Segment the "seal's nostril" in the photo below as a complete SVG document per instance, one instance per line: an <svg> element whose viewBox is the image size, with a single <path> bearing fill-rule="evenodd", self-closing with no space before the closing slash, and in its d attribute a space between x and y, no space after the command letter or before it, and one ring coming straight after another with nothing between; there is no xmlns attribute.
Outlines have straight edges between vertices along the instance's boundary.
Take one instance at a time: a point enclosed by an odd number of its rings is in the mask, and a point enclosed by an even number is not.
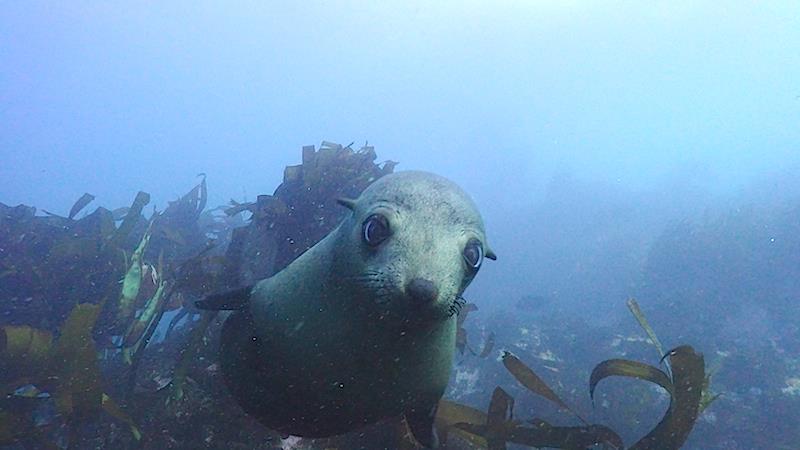
<svg viewBox="0 0 800 450"><path fill-rule="evenodd" d="M411 298L420 304L425 303L429 303L435 301L438 295L438 289L432 281L422 278L414 278L406 285L406 291Z"/></svg>

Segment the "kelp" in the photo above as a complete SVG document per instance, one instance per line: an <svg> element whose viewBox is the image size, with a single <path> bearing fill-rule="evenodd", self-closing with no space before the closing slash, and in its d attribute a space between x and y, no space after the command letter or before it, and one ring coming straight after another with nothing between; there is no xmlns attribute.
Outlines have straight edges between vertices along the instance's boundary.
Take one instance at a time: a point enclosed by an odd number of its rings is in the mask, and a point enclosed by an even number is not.
<svg viewBox="0 0 800 450"><path fill-rule="evenodd" d="M507 448L507 442L534 447L548 447L574 449L584 449L603 443L622 449L622 442L618 435L609 428L599 425L591 425L576 427L560 427L552 426L538 418L525 423L514 419L514 399L501 386L494 390L486 415L472 408L447 401L441 400L437 414L437 425L445 438L455 430L466 434L468 441L475 445L492 450L499 450ZM544 397L565 409L572 411L534 372L517 358L508 352L504 352L503 361L506 368L522 384L533 392Z"/></svg>
<svg viewBox="0 0 800 450"><path fill-rule="evenodd" d="M167 305L174 292L173 285L165 280L163 280L153 297L153 301L151 305L146 305L143 315L147 314L148 316L136 322L144 326L140 335L131 346L123 348L123 360L130 365L127 387L125 394L127 400L133 395L136 383L137 372L143 357L144 352L161 320Z"/></svg>
<svg viewBox="0 0 800 450"><path fill-rule="evenodd" d="M722 392L716 393L711 389L712 382L712 378L716 372L719 366L713 366L708 372L704 380L701 398L698 413L698 415L702 414L704 410L708 408L716 400L724 394Z"/></svg>
<svg viewBox="0 0 800 450"><path fill-rule="evenodd" d="M199 297L209 292L213 292L220 289L224 286L225 278L226 260L225 256L211 253L215 246L208 246L195 256L185 261L176 268L174 272L175 286L179 291Z"/></svg>
<svg viewBox="0 0 800 450"><path fill-rule="evenodd" d="M524 386L530 391L547 399L559 406L560 408L572 413L586 424L586 422L565 403L558 396L535 372L526 365L510 352L503 351L502 361L507 370Z"/></svg>
<svg viewBox="0 0 800 450"><path fill-rule="evenodd" d="M6 394L31 401L40 401L39 395L28 395L35 391L52 403L73 434L78 432L77 425L103 410L127 423L138 440L140 433L132 421L102 388L100 362L113 366L119 360L136 361L156 327L171 292L171 273L164 265L175 263L159 260L159 269L150 271L154 264L146 263L148 248L152 248L153 219L141 235L143 224L142 209L151 201L148 194L140 191L131 206L114 212L101 208L78 220L73 220L94 198L85 194L73 206L68 217L35 217L35 208L10 208L0 205L0 244L5 250L0 256L0 275L10 282L0 286L0 295L24 299L23 310L13 303L8 306L17 320L26 320L58 331L56 340L51 332L28 325L8 325L0 327L0 385ZM173 219L188 211L190 219L196 221L207 203L207 189L204 179L169 210ZM98 322L96 333L106 349L122 345L122 352L103 351L103 361L98 361L92 332ZM47 308L72 308L65 320L45 309L38 311L34 306L41 305ZM188 248L206 244L199 230L183 243ZM15 433L15 437L35 436L36 428L27 428L25 432ZM121 391L133 384L114 383L111 388ZM79 297L87 297L95 303L74 302ZM108 314L100 314L102 304L108 305ZM135 378L135 365L131 364L130 378ZM15 415L0 405L1 413ZM160 221L162 235L166 221ZM60 302L50 302L47 298L58 298ZM130 238L136 234L137 246ZM71 434L69 441L76 441L76 436ZM123 222L117 227L114 222L119 219ZM188 227L189 223L181 223L178 227ZM154 215L157 220L163 213Z"/></svg>
<svg viewBox="0 0 800 450"><path fill-rule="evenodd" d="M121 409L111 397L104 393L102 396L101 405L102 408L106 413L127 424L133 436L137 441L141 440L142 434L138 427L131 417Z"/></svg>
<svg viewBox="0 0 800 450"><path fill-rule="evenodd" d="M32 425L28 419L27 421L24 415L14 413L0 409L0 445L7 445L11 444L19 437L27 434L32 427Z"/></svg>
<svg viewBox="0 0 800 450"><path fill-rule="evenodd" d="M169 339L178 324L179 323L190 315L190 311L187 307L183 307L174 315L168 324L164 334L164 340Z"/></svg>
<svg viewBox="0 0 800 450"><path fill-rule="evenodd" d="M505 449L505 445L508 425L513 419L513 415L514 399L500 387L496 387L493 393L488 409L485 436L489 450L494 450Z"/></svg>
<svg viewBox="0 0 800 450"><path fill-rule="evenodd" d="M9 326L0 327L0 382L11 382L17 376L39 370L46 364L52 344L53 338L51 333L28 326Z"/></svg>
<svg viewBox="0 0 800 450"><path fill-rule="evenodd" d="M84 193L74 204L70 210L68 216L69 219L73 219L82 209L95 199L93 195L88 193Z"/></svg>
<svg viewBox="0 0 800 450"><path fill-rule="evenodd" d="M32 448L48 450L59 450L61 449L38 429L31 417L30 405L16 405L0 404L0 446L13 445L17 443L19 439L24 439L29 446L23 448Z"/></svg>
<svg viewBox="0 0 800 450"><path fill-rule="evenodd" d="M611 429L602 425L576 426L554 426L540 419L532 419L529 426L515 426L509 433L509 441L515 443L533 447L540 447L574 449L580 449L593 448L598 445L605 445L614 448L623 448L623 443L620 437Z"/></svg>
<svg viewBox="0 0 800 450"><path fill-rule="evenodd" d="M142 347L144 335L148 329L152 326L154 321L162 307L164 300L164 290L166 286L166 281L162 280L158 285L157 290L150 299L148 299L141 314L131 323L123 339L123 358L126 363L131 364L133 355Z"/></svg>
<svg viewBox="0 0 800 450"><path fill-rule="evenodd" d="M442 399L439 403L435 420L435 424L442 444L446 444L451 433L456 434L463 439L478 447L484 448L488 445L485 438L478 434L468 432L460 428L453 427L458 423L480 426L486 425L487 419L487 414L469 406Z"/></svg>
<svg viewBox="0 0 800 450"><path fill-rule="evenodd" d="M113 210L112 211L112 218L116 221L120 221L124 219L127 215L130 209L130 207L121 207Z"/></svg>
<svg viewBox="0 0 800 450"><path fill-rule="evenodd" d="M606 444L616 448L623 448L622 439L610 428L600 425L573 427L564 427L552 426L541 419L533 419L527 423L514 420L513 414L514 400L508 393L498 386L494 391L488 409L485 424L475 423L476 421L455 423L451 427L482 437L486 440L486 447L490 450L505 450L508 442L533 447L546 447L570 449L587 449L599 444Z"/></svg>
<svg viewBox="0 0 800 450"><path fill-rule="evenodd" d="M485 341L484 346L480 353L479 352L478 357L483 358L488 357L491 353L494 347L495 343L495 334L492 332L490 332Z"/></svg>
<svg viewBox="0 0 800 450"><path fill-rule="evenodd" d="M702 354L696 353L691 346L681 346L668 352L666 357L670 359L672 370L673 393L668 411L655 429L635 444L631 450L679 449L684 443L692 429L697 418L701 399L703 385L705 378L704 367L704 360Z"/></svg>
<svg viewBox="0 0 800 450"><path fill-rule="evenodd" d="M603 425L590 424L572 409L529 367L508 351L503 351L502 361L507 370L528 390L552 402L560 408L572 412L585 426L553 426L543 420L535 418L527 422L521 422L513 419L513 398L499 386L495 389L486 416L481 415L467 406L441 402L439 407L448 415L437 419L439 426L445 429L439 432L445 435L455 429L477 436L485 440L485 447L491 450L505 449L508 442L527 446L572 449L587 449L599 444L624 449L623 441L615 431ZM597 385L606 378L616 376L639 379L653 383L663 388L670 396L670 405L659 424L630 448L637 450L677 450L684 444L693 427L700 412L716 397L707 394L710 377L705 374L705 363L702 355L689 346L683 345L665 353L662 360L668 360L671 372L667 373L653 366L641 362L619 359L610 359L597 364L590 375L589 388L590 397L593 402ZM628 305L639 323L646 331L652 343L660 350L660 342L635 301L631 300ZM456 420L452 418L459 417L463 420Z"/></svg>
<svg viewBox="0 0 800 450"><path fill-rule="evenodd" d="M133 315L135 304L141 284L142 278L142 262L143 254L150 240L150 227L142 237L139 244L132 254L129 267L123 279L121 291L117 309L117 321L121 324L127 323Z"/></svg>
<svg viewBox="0 0 800 450"><path fill-rule="evenodd" d="M30 216L23 214L16 214L0 207L0 215L4 216L0 223L0 271L3 275L0 285L0 297L8 301L0 302L0 310L12 323L28 325L52 331L61 323L74 305L86 297L95 298L120 276L116 249L107 245L108 236L115 230L113 221L108 210L99 208L79 220L63 218Z"/></svg>
<svg viewBox="0 0 800 450"><path fill-rule="evenodd" d="M511 420L502 423L495 431L496 439L492 445L486 445L491 450L507 449L506 444L510 443L537 448L556 448L580 450L594 448L598 445L604 445L619 449L623 448L622 440L614 431L607 427L598 425L572 427L566 426L553 426L541 419L532 419L529 424ZM480 435L490 434L488 426L482 426L462 423L455 426L471 434Z"/></svg>
<svg viewBox="0 0 800 450"><path fill-rule="evenodd" d="M227 255L230 259L231 283L230 288L253 283L257 279L269 276L283 268L330 232L343 218L347 210L336 203L339 198L356 198L366 187L377 179L391 172L375 164L376 154L365 146L358 150L326 141L318 149L313 146L304 146L302 153L302 164L285 168L283 183L269 196L258 196L251 223L233 236Z"/></svg>
<svg viewBox="0 0 800 450"><path fill-rule="evenodd" d="M49 372L58 375L55 384L55 400L59 411L63 414L84 417L96 412L100 406L102 398L102 389L100 383L100 374L95 347L92 339L91 332L100 311L100 305L83 303L76 306L62 327L61 334L53 347L50 362Z"/></svg>
<svg viewBox="0 0 800 450"><path fill-rule="evenodd" d="M654 330L650 325L635 299L631 298L627 303L629 309L648 336L650 341L658 351L660 360L665 364L668 376L672 376L671 369L671 358L666 358L667 354L663 351L663 347ZM711 387L711 380L713 375L718 367L718 366L708 371L703 380L701 397L698 414L701 413L723 394L721 393L714 393Z"/></svg>
<svg viewBox="0 0 800 450"><path fill-rule="evenodd" d="M176 401L184 398L184 387L190 366L194 360L195 355L203 340L203 337L208 327L217 315L218 311L202 311L200 320L195 325L191 333L188 341L181 352L179 360L174 370L171 384L172 388L172 393L168 401Z"/></svg>
<svg viewBox="0 0 800 450"><path fill-rule="evenodd" d="M234 216L240 213L245 211L254 212L257 204L254 202L240 203L232 199L230 202L231 206L224 209L224 213L228 216Z"/></svg>
<svg viewBox="0 0 800 450"><path fill-rule="evenodd" d="M49 372L57 375L54 388L56 405L60 413L69 417L73 421L85 420L97 414L101 409L127 423L136 439L140 439L140 434L133 422L113 401L102 389L101 376L97 354L91 333L99 314L101 305L83 303L76 306L62 327L61 334L53 348Z"/></svg>
<svg viewBox="0 0 800 450"><path fill-rule="evenodd" d="M150 282L157 287L151 297L146 301L140 314L129 325L122 339L123 357L124 361L129 364L132 362L132 357L145 343L142 342L148 329L154 326L154 322L160 317L160 313L163 309L165 288L167 284L167 280L164 276L164 268L163 251L159 256L159 262L157 267L148 266L150 273Z"/></svg>
<svg viewBox="0 0 800 450"><path fill-rule="evenodd" d="M668 360L672 373L668 374L655 367L639 362L624 360L609 360L596 365L590 377L590 394L593 398L595 388L600 381L611 376L619 376L640 379L659 385L670 394L670 405L663 418L653 430L630 448L640 450L678 449L682 446L692 429L700 411L703 392L708 386L703 355L696 352L689 346L680 346L666 353L660 360ZM639 322L648 332L654 345L659 342L635 301L629 301L629 306Z"/></svg>
<svg viewBox="0 0 800 450"><path fill-rule="evenodd" d="M621 376L642 379L664 387L671 399L669 408L660 422L653 430L630 448L638 450L680 449L691 431L698 415L705 376L704 357L689 346L681 346L668 352L664 358L669 358L673 369L671 378L655 367L642 364L633 365L630 361L618 360L611 364L600 364L592 372L590 388L591 392L599 381L610 376Z"/></svg>
<svg viewBox="0 0 800 450"><path fill-rule="evenodd" d="M3 379L4 390L9 391L23 379L42 387L44 391L51 393L58 411L75 427L77 423L87 420L103 409L130 424L133 434L138 436L138 431L130 418L102 390L100 367L92 335L92 330L97 320L102 305L83 303L75 306L61 328L58 338L54 341L48 332L27 327L3 327L3 345L0 354L0 365L17 364L23 359L27 363L14 366L19 376L9 380ZM4 410L0 405L0 417L4 423L27 423L24 414L17 410ZM30 400L36 400L50 396L38 394ZM21 435L35 434L36 429L32 428ZM19 437L20 433L16 433L8 439Z"/></svg>
<svg viewBox="0 0 800 450"><path fill-rule="evenodd" d="M641 379L659 385L668 393L673 396L673 386L669 375L657 368L647 364L635 361L619 359L612 359L604 361L596 366L593 371L590 378L590 396L594 402L594 392L597 385L601 380L611 376L618 376Z"/></svg>
<svg viewBox="0 0 800 450"><path fill-rule="evenodd" d="M188 192L175 201L169 202L167 208L162 212L155 216L152 231L155 248L159 251L165 251L170 258L182 259L195 253L199 244L204 240L198 226L198 221L207 203L207 184L205 174L199 174L201 181Z"/></svg>
<svg viewBox="0 0 800 450"><path fill-rule="evenodd" d="M142 210L150 201L150 195L144 191L139 191L124 217L121 224L116 230L111 238L111 242L117 246L121 246L122 242L126 239L140 220Z"/></svg>
<svg viewBox="0 0 800 450"><path fill-rule="evenodd" d="M98 412L101 408L130 425L134 436L139 439L139 431L106 393L102 392L101 377L97 355L91 332L97 320L102 305L86 304L78 304L73 310L64 325L60 336L53 350L51 372L60 373L56 389L56 403L62 414L71 414L82 418Z"/></svg>
<svg viewBox="0 0 800 450"><path fill-rule="evenodd" d="M637 302L634 298L630 298L626 303L629 309L634 316L641 327L645 332L653 345L658 352L658 358L663 359L665 354L661 343L652 327L651 327L644 314L641 310Z"/></svg>

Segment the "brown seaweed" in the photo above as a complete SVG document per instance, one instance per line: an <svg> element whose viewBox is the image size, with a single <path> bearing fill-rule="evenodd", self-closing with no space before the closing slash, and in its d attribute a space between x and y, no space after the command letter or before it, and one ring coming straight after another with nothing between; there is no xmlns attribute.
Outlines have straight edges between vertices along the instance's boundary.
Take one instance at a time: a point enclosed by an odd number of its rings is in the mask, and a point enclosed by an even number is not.
<svg viewBox="0 0 800 450"><path fill-rule="evenodd" d="M57 375L54 386L56 405L62 414L84 417L97 411L101 405L102 397L102 389L100 383L100 374L95 347L92 339L91 332L100 311L99 305L83 303L76 306L62 327L61 334L53 347L49 372Z"/></svg>
<svg viewBox="0 0 800 450"><path fill-rule="evenodd" d="M140 440L142 436L141 432L136 424L130 416L124 411L117 404L111 397L104 393L102 396L101 405L102 409L108 414L127 424L128 425L133 436L136 440Z"/></svg>
<svg viewBox="0 0 800 450"><path fill-rule="evenodd" d="M607 427L600 425L569 427L552 426L546 422L539 419L533 419L527 424L513 419L513 413L514 399L498 386L494 391L484 425L475 421L454 423L453 427L471 434L483 437L486 441L486 447L490 450L505 450L508 442L533 447L542 447L572 449L588 449L600 444L606 444L616 448L623 448L622 440L614 431Z"/></svg>
<svg viewBox="0 0 800 450"><path fill-rule="evenodd" d="M534 419L530 421L532 426L515 426L509 433L509 441L518 444L534 447L541 447L571 449L585 449L592 448L598 445L607 445L615 448L622 449L624 445L619 435L609 428L602 425L574 426L554 426L540 419Z"/></svg>
<svg viewBox="0 0 800 450"><path fill-rule="evenodd" d="M147 192L140 191L137 194L133 202L129 208L119 227L115 231L111 239L117 246L121 245L123 241L127 238L140 219L142 210L150 201L150 196Z"/></svg>
<svg viewBox="0 0 800 450"><path fill-rule="evenodd" d="M680 346L668 352L665 357L669 358L672 366L672 383L674 387L669 409L658 425L647 435L631 447L631 450L644 450L677 449L682 447L692 429L697 418L705 379L704 360L703 355L696 352L689 346Z"/></svg>
<svg viewBox="0 0 800 450"><path fill-rule="evenodd" d="M91 418L101 409L105 409L117 417L129 423L135 435L138 431L133 422L102 390L100 367L92 335L92 331L101 309L100 305L83 303L75 306L61 328L59 337L53 342L50 333L28 327L3 327L3 346L0 350L0 366L6 367L10 364L15 364L16 377L1 380L6 391L23 382L34 383L53 395L57 410L70 422L74 440L77 424ZM28 425L25 418L17 409L7 410L0 405L0 414L3 422L20 423L23 428ZM34 427L21 434L34 436L38 433ZM21 435L15 432L10 438ZM5 433L0 429L0 435Z"/></svg>
<svg viewBox="0 0 800 450"><path fill-rule="evenodd" d="M471 411L466 406L447 404L448 413L453 417L458 410L465 419L454 423L451 417L446 424L446 430L455 429L484 438L488 449L505 449L508 442L534 447L547 447L571 449L585 449L600 444L623 449L623 443L618 434L609 428L601 425L590 425L563 402L547 384L531 369L507 350L502 359L507 370L526 388L574 414L586 425L575 427L553 426L541 419L533 419L528 424L513 420L513 398L500 388L495 389L486 418ZM664 355L669 360L672 371L668 374L655 367L640 362L618 359L606 360L595 366L590 377L590 397L594 400L594 393L598 383L607 377L618 376L640 379L659 385L669 393L671 399L669 408L657 426L630 448L641 450L677 450L682 446L691 431L705 401L710 402L714 397L702 394L708 391L709 377L705 375L704 357L688 346L680 346ZM631 311L638 311L636 318L645 329L650 329L651 341L658 342L642 313L634 303Z"/></svg>
<svg viewBox="0 0 800 450"><path fill-rule="evenodd" d="M17 326L10 325L0 327L0 383L13 383L22 384L23 380L29 379L29 376L41 370L47 363L52 344L53 338L51 333L28 326Z"/></svg>
<svg viewBox="0 0 800 450"><path fill-rule="evenodd" d="M559 406L561 408L574 414L578 417L581 417L576 413L564 402L558 396L536 373L510 352L503 351L502 361L507 370L524 386L530 391L547 399Z"/></svg>
<svg viewBox="0 0 800 450"><path fill-rule="evenodd" d="M644 380L658 385L665 389L671 396L673 393L673 387L672 382L668 375L659 369L650 365L641 362L619 359L612 359L601 362L594 368L590 377L590 395L593 401L596 385L602 380L611 376L620 376Z"/></svg>
<svg viewBox="0 0 800 450"><path fill-rule="evenodd" d="M124 278L117 308L117 321L122 326L128 323L134 313L136 299L137 299L141 285L142 277L142 261L144 252L150 240L150 228L149 228L142 237L139 244L132 254L130 264ZM153 220L149 223L152 227Z"/></svg>
<svg viewBox="0 0 800 450"><path fill-rule="evenodd" d="M460 428L455 428L454 425L458 423L480 426L484 426L487 421L487 415L482 411L476 409L469 406L442 399L439 403L435 422L442 445L446 444L450 433L457 433L461 438L466 440L474 445L484 448L488 445L485 438L478 434L467 432Z"/></svg>
<svg viewBox="0 0 800 450"><path fill-rule="evenodd" d="M647 320L638 303L635 298L630 298L626 303L629 309L634 316L641 327L645 332L658 353L658 357L663 360L665 353L662 345L655 332ZM670 370L669 365L667 365L667 373Z"/></svg>
<svg viewBox="0 0 800 450"><path fill-rule="evenodd" d="M88 193L84 193L73 205L69 212L68 218L72 219L86 206L96 198L93 195Z"/></svg>
<svg viewBox="0 0 800 450"><path fill-rule="evenodd" d="M491 353L494 347L495 343L495 334L492 332L490 332L485 341L484 346L480 353L477 355L481 358L487 358Z"/></svg>
<svg viewBox="0 0 800 450"><path fill-rule="evenodd" d="M493 393L488 409L485 438L486 438L489 450L500 450L506 448L508 425L513 419L513 415L514 399L500 387L496 387Z"/></svg>

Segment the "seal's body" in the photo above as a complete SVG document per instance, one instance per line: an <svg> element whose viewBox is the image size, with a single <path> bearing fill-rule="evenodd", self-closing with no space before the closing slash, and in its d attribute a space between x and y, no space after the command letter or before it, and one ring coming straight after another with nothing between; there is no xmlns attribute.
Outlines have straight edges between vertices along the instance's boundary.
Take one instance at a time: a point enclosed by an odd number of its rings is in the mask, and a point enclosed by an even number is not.
<svg viewBox="0 0 800 450"><path fill-rule="evenodd" d="M401 172L382 177L366 189L358 199L339 201L353 211L335 230L281 271L249 288L203 300L198 306L213 309L236 309L223 326L221 342L221 366L228 388L244 409L270 428L291 435L322 437L344 433L374 422L403 414L416 438L427 447L437 445L432 425L436 407L448 383L455 348L456 314L463 301L461 295L479 269L483 257L495 258L486 242L482 221L472 201L459 187L439 176L422 172Z"/></svg>

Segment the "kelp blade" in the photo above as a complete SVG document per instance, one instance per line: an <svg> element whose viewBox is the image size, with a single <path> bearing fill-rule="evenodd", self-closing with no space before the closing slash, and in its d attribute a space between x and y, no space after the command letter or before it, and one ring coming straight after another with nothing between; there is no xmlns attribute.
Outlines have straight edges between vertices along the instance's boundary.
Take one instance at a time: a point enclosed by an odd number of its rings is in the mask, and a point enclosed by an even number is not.
<svg viewBox="0 0 800 450"><path fill-rule="evenodd" d="M456 336L456 347L460 354L463 355L465 350L467 346L467 336L465 328L458 328Z"/></svg>
<svg viewBox="0 0 800 450"><path fill-rule="evenodd" d="M502 436L506 440L494 448L505 448L505 442L538 448L556 448L574 450L594 448L598 445L608 445L616 449L624 448L621 437L612 430L604 426L598 425L579 427L554 427L541 420L534 419L531 426L514 421L507 421L502 426ZM489 436L488 425L484 425L465 423L456 423L454 427L468 434L479 436ZM494 449L490 445L488 449Z"/></svg>
<svg viewBox="0 0 800 450"><path fill-rule="evenodd" d="M162 281L159 284L155 292L151 298L147 300L141 313L138 318L134 319L130 325L123 339L123 347L128 348L132 347L138 343L153 320L162 304L163 300L163 295L166 282Z"/></svg>
<svg viewBox="0 0 800 450"><path fill-rule="evenodd" d="M112 237L112 241L119 246L122 242L134 228L141 215L142 210L150 201L150 194L139 190L132 204L129 208L122 222Z"/></svg>
<svg viewBox="0 0 800 450"><path fill-rule="evenodd" d="M650 325L640 308L637 301L633 298L630 298L626 303L629 309L648 336L659 354L659 358L663 358L665 354L661 343L652 327Z"/></svg>
<svg viewBox="0 0 800 450"><path fill-rule="evenodd" d="M18 377L24 377L38 371L46 364L52 345L52 334L46 331L33 328L29 326L21 326L9 325L0 327L0 381L9 382Z"/></svg>
<svg viewBox="0 0 800 450"><path fill-rule="evenodd" d="M484 436L487 440L489 450L500 450L506 448L507 434L507 423L513 419L513 413L514 399L500 387L496 387L493 393L488 410L486 435Z"/></svg>
<svg viewBox="0 0 800 450"><path fill-rule="evenodd" d="M117 320L120 326L125 326L134 314L135 304L141 285L142 279L142 261L144 252L150 240L151 236L150 226L154 223L151 221L149 227L142 237L139 244L132 254L130 265L124 277L117 311Z"/></svg>
<svg viewBox="0 0 800 450"><path fill-rule="evenodd" d="M73 219L82 209L95 199L93 195L88 193L84 193L74 204L71 209L68 216L69 219Z"/></svg>
<svg viewBox="0 0 800 450"><path fill-rule="evenodd" d="M481 358L485 358L489 356L494 347L495 341L495 334L492 332L490 332L485 342L484 347L478 356Z"/></svg>
<svg viewBox="0 0 800 450"><path fill-rule="evenodd" d="M563 409L569 411L578 416L567 404L563 402L553 390L531 369L514 355L509 352L505 351L502 357L502 362L509 372L524 386L530 391L547 399L556 404Z"/></svg>
<svg viewBox="0 0 800 450"><path fill-rule="evenodd" d="M460 428L455 427L456 424L467 424L479 426L485 426L487 421L487 416L484 412L474 408L447 400L441 400L438 407L435 422L439 435L442 444L446 444L449 434L454 433L471 444L482 448L486 448L488 444L484 438L480 435L468 432Z"/></svg>
<svg viewBox="0 0 800 450"><path fill-rule="evenodd" d="M95 347L92 337L92 331L100 310L100 305L84 303L75 306L62 327L61 335L53 347L50 373L58 374L55 396L56 404L61 414L75 414L81 416L85 416L98 410L102 400L102 390L100 384L100 374Z"/></svg>
<svg viewBox="0 0 800 450"><path fill-rule="evenodd" d="M691 346L681 346L667 353L672 368L674 391L670 407L660 423L646 436L632 446L630 450L667 450L680 449L683 445L692 429L697 418L705 379L705 368L703 355L694 351Z"/></svg>
<svg viewBox="0 0 800 450"><path fill-rule="evenodd" d="M455 407L466 409L462 416L467 416L471 415L470 420L465 420L455 423L452 427L473 436L479 436L485 440L486 446L489 450L505 450L508 442L535 447L545 447L575 449L589 448L597 444L610 444L617 448L622 448L621 438L611 430L602 426L572 427L553 427L543 421L533 420L534 426L526 426L514 420L513 415L514 398L498 386L494 391L484 423L479 411L459 405Z"/></svg>
<svg viewBox="0 0 800 450"><path fill-rule="evenodd" d="M569 449L583 449L592 448L597 445L606 444L619 449L623 448L623 442L620 436L612 430L604 426L594 425L579 427L565 427L553 426L542 420L534 419L531 426L516 425L509 433L508 440L514 443L528 446Z"/></svg>
<svg viewBox="0 0 800 450"><path fill-rule="evenodd" d="M113 399L104 393L102 396L102 407L105 412L114 417L127 424L129 427L133 436L137 441L141 439L141 433L132 418L119 407Z"/></svg>
<svg viewBox="0 0 800 450"><path fill-rule="evenodd" d="M597 384L602 380L611 376L620 376L640 379L654 383L662 387L671 395L673 394L673 385L668 375L656 367L646 364L640 362L620 359L612 359L601 362L594 368L590 377L590 396L594 401L594 394Z"/></svg>

